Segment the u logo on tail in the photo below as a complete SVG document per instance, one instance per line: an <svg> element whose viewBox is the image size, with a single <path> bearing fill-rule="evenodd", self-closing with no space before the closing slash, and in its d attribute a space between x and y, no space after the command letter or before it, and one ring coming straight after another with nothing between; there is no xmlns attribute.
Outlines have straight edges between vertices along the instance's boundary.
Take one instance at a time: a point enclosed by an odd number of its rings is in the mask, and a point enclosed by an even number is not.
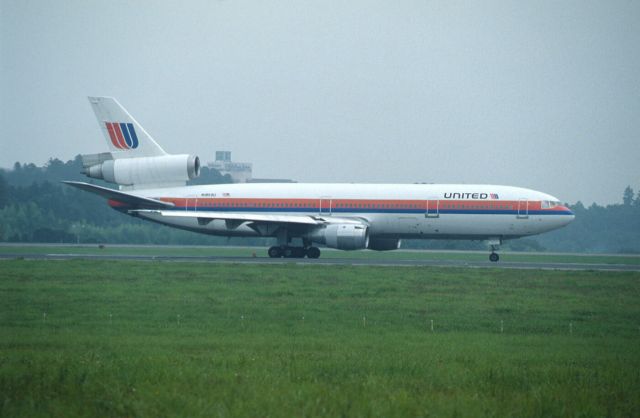
<svg viewBox="0 0 640 418"><path fill-rule="evenodd" d="M153 139L146 131L127 111L116 99L109 97L98 97L92 96L88 98L93 109L105 140L114 159L163 156L167 154Z"/></svg>
<svg viewBox="0 0 640 418"><path fill-rule="evenodd" d="M116 148L121 149L134 149L138 147L139 143L134 127L132 123L105 122L106 127L111 141Z"/></svg>

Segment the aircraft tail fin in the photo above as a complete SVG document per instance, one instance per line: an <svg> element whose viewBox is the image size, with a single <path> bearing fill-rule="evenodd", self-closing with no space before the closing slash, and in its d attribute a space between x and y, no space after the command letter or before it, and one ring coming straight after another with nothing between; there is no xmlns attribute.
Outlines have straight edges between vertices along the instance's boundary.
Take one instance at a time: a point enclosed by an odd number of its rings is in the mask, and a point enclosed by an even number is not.
<svg viewBox="0 0 640 418"><path fill-rule="evenodd" d="M163 156L167 154L115 98L109 97L88 97L93 109L110 151L114 159L123 158Z"/></svg>

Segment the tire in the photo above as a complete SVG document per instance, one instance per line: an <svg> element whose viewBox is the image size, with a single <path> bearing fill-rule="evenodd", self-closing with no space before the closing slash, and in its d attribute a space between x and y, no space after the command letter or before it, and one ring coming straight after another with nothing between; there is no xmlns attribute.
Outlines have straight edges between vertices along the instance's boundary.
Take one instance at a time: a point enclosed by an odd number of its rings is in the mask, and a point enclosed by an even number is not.
<svg viewBox="0 0 640 418"><path fill-rule="evenodd" d="M493 262L498 262L499 260L499 255L496 253L491 253L489 257L490 261Z"/></svg>
<svg viewBox="0 0 640 418"><path fill-rule="evenodd" d="M272 258L278 258L282 257L283 253L281 248L276 246L273 246L269 248L268 253L269 257Z"/></svg>
<svg viewBox="0 0 640 418"><path fill-rule="evenodd" d="M320 257L320 249L316 247L310 247L306 250L307 256L308 258L312 259L316 259Z"/></svg>

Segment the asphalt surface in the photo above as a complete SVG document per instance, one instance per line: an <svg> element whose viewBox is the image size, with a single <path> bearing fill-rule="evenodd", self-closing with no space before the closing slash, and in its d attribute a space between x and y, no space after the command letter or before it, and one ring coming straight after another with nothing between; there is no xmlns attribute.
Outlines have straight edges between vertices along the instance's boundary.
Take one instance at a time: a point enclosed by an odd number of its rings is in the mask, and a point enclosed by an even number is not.
<svg viewBox="0 0 640 418"><path fill-rule="evenodd" d="M286 264L309 265L338 265L361 266L406 266L480 268L534 269L553 270L580 270L603 271L633 271L640 272L640 265L622 264L565 263L533 262L503 262L446 260L428 260L412 259L392 260L387 259L333 258L325 256L318 259L301 259L289 258L275 259L263 257L193 256L163 256L141 255L111 255L89 254L62 254L50 253L46 254L30 253L0 254L0 259L60 260L84 259L89 260L123 260L146 261L228 263L245 264Z"/></svg>

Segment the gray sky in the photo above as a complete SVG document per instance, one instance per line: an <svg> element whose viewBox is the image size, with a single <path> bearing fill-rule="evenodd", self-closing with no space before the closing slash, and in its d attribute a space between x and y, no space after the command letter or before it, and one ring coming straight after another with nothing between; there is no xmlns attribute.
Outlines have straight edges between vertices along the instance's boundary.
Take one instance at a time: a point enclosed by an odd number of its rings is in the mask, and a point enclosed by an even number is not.
<svg viewBox="0 0 640 418"><path fill-rule="evenodd" d="M86 95L115 96L168 152L195 153L210 161L216 149L231 149L234 160L253 162L255 177L283 177L312 182L389 182L488 183L521 186L548 192L567 202L619 202L625 185L640 186L640 1L535 1L531 2L379 1L56 1L0 0L0 166L10 167L14 161L44 163L51 155L66 160L77 154L107 150Z"/></svg>

